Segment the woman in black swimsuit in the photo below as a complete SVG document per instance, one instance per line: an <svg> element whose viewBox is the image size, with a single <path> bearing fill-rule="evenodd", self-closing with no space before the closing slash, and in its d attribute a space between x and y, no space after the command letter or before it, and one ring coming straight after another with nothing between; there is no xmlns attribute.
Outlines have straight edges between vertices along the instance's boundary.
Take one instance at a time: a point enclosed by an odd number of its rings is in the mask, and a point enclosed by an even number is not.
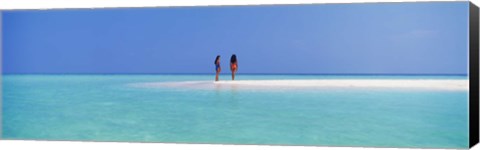
<svg viewBox="0 0 480 150"><path fill-rule="evenodd" d="M217 56L214 62L215 66L216 75L215 80L216 81L220 80L218 78L218 77L221 70L220 63L220 55L217 55Z"/></svg>

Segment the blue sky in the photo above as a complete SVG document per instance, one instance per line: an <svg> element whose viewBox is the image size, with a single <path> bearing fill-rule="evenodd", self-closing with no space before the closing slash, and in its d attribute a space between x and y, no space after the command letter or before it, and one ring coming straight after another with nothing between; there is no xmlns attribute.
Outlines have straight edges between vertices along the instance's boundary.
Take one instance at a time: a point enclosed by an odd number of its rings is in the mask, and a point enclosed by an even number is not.
<svg viewBox="0 0 480 150"><path fill-rule="evenodd" d="M386 3L352 4L288 5L258 6L190 7L99 9L43 10L3 11L3 73L214 73L214 57L221 54L222 73L229 73L228 65L231 54L237 54L239 62L239 73L349 74L466 74L468 62L468 2L443 2L425 3Z"/></svg>

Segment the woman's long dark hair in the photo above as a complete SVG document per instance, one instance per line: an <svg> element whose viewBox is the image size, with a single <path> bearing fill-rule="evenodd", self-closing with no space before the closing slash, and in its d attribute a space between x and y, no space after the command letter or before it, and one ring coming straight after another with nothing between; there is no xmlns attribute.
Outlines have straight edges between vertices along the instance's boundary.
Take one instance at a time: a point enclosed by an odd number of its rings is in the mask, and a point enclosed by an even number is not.
<svg viewBox="0 0 480 150"><path fill-rule="evenodd" d="M220 57L220 55L217 55L216 60L215 58L214 64L216 65L218 60Z"/></svg>
<svg viewBox="0 0 480 150"><path fill-rule="evenodd" d="M235 54L234 53L231 57L230 62L233 63L237 63L237 58Z"/></svg>

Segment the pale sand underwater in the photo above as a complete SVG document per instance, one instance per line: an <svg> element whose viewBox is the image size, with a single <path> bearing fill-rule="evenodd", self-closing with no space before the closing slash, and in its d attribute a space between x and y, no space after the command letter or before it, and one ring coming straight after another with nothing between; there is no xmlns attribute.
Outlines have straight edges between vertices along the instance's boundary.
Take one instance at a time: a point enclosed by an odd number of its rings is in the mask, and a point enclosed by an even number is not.
<svg viewBox="0 0 480 150"><path fill-rule="evenodd" d="M344 88L352 89L351 88L398 89L413 89L436 90L463 91L468 91L469 87L469 83L468 80L445 79L375 79L310 79L306 80L300 79L294 80L247 80L225 81L188 81L166 82L157 82L135 83L131 85L138 87L145 87L149 88L162 87L195 88L206 89L214 88L216 89L226 87L224 88L267 89L275 89L279 88L283 89L288 88Z"/></svg>

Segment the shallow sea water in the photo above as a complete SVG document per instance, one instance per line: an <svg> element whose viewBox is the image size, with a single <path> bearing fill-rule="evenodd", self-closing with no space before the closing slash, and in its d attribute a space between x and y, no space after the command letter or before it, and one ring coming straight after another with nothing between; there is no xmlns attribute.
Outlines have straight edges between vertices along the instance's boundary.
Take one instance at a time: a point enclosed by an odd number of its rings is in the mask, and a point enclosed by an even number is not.
<svg viewBox="0 0 480 150"><path fill-rule="evenodd" d="M3 75L3 139L64 140L187 143L286 145L340 146L391 147L452 148L468 148L468 91L409 90L381 89L254 89L217 88L205 89L174 87L155 88L132 86L138 83L190 81L205 81L214 79L212 75ZM467 80L462 76L377 76L291 75L239 75L236 80L301 79L452 79ZM230 79L226 74L220 79Z"/></svg>

